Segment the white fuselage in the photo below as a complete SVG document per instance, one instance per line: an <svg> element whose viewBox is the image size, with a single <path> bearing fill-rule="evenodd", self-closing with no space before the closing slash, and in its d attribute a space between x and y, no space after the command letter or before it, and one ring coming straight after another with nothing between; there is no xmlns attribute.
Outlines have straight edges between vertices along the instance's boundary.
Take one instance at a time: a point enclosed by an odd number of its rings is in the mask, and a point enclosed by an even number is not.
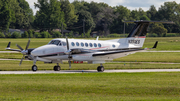
<svg viewBox="0 0 180 101"><path fill-rule="evenodd" d="M55 63L62 62L62 60L68 60L68 55L64 53L69 50L67 50L66 39L58 38L59 39L54 39L49 42L49 44L39 47L33 50L31 53L32 56L37 57L37 60L46 62L50 62ZM118 41L106 41L90 40L72 39L68 39L69 45L69 49L85 49L95 51L98 51L96 53L103 53L104 51L120 49L128 48L132 48L130 47L131 45L133 49L134 48L140 48L140 46L135 46L137 45L131 44L125 44L125 40L128 43L128 40L126 39L124 39L122 43ZM72 55L72 59L70 60L81 61L88 61L94 63L101 63L106 61L104 60L111 60L115 58L122 57L127 55L130 53L116 54L112 55L104 56L93 57L92 54L94 53L90 52L89 53L75 54ZM143 42L144 44L144 39ZM100 51L97 50L102 50Z"/></svg>

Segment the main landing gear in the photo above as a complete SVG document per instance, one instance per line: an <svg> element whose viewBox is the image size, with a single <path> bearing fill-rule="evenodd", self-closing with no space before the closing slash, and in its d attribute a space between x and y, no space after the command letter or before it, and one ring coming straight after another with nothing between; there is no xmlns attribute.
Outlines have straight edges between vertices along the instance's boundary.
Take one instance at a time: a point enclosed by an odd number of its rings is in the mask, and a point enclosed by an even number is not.
<svg viewBox="0 0 180 101"><path fill-rule="evenodd" d="M104 68L102 64L99 64L102 66L98 66L97 69L98 72L103 72L104 70Z"/></svg>
<svg viewBox="0 0 180 101"><path fill-rule="evenodd" d="M54 71L60 71L61 70L61 66L60 68L59 63L57 63L57 66L54 66Z"/></svg>

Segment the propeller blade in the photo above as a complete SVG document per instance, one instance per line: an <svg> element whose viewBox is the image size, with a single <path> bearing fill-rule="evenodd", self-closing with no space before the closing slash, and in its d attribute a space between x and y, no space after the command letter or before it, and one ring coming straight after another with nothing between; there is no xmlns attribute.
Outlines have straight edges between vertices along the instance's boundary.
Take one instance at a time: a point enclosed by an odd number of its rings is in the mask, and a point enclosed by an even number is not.
<svg viewBox="0 0 180 101"><path fill-rule="evenodd" d="M23 58L22 56L20 63L19 64L19 67L22 63L24 56L23 54Z"/></svg>
<svg viewBox="0 0 180 101"><path fill-rule="evenodd" d="M23 48L17 44L16 45L22 52Z"/></svg>
<svg viewBox="0 0 180 101"><path fill-rule="evenodd" d="M26 51L28 48L30 43L30 39L29 38L27 45L25 49Z"/></svg>
<svg viewBox="0 0 180 101"><path fill-rule="evenodd" d="M71 61L70 60L68 61L69 65L69 69L71 69Z"/></svg>
<svg viewBox="0 0 180 101"><path fill-rule="evenodd" d="M68 59L69 67L70 70L71 68L71 60L70 62L71 56L71 51L69 49L69 44L67 36L66 37L67 49L69 51L68 56L69 61Z"/></svg>
<svg viewBox="0 0 180 101"><path fill-rule="evenodd" d="M66 35L66 40L67 46L67 50L69 50L69 45L67 36Z"/></svg>

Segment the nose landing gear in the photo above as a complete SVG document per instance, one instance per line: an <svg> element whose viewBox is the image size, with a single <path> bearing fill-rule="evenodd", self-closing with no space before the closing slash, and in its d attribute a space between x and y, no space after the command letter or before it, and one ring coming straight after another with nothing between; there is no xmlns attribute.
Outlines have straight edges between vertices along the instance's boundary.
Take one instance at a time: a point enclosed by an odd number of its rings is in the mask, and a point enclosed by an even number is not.
<svg viewBox="0 0 180 101"><path fill-rule="evenodd" d="M35 71L33 72L37 71L37 66L35 65L36 63L36 57L34 57L33 61L34 59L33 63L34 65L32 67L32 71Z"/></svg>
<svg viewBox="0 0 180 101"><path fill-rule="evenodd" d="M32 71L37 71L37 66L35 65L32 66Z"/></svg>

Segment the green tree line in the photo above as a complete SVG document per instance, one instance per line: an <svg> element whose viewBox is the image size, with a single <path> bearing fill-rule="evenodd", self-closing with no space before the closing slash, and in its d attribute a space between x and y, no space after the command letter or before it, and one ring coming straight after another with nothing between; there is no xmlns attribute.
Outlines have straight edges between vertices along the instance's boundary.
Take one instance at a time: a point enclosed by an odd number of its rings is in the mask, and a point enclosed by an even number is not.
<svg viewBox="0 0 180 101"><path fill-rule="evenodd" d="M159 9L156 9L154 5L150 6L149 10L145 11L141 8L133 10L127 8L122 5L118 5L114 7L112 7L105 3L90 2L74 0L71 4L68 0L37 0L37 3L34 3L34 6L39 9L34 16L33 12L26 0L0 0L0 32L7 32L9 28L19 29L34 30L34 31L39 29L40 33L47 31L52 37L54 33L52 29L61 29L61 28L72 31L77 34L83 36L84 31L88 37L91 32L96 32L102 35L106 36L112 33L116 33L121 34L124 30L124 21L148 20L167 21L173 21L176 23L171 25L167 24L161 25L163 24L156 24L150 26L149 33L155 33L159 36L163 36L167 33L180 33L180 4L178 4L174 1L170 2L164 2ZM129 24L125 23L126 33L130 33L129 32L134 24ZM35 36L35 32L33 32L33 36ZM27 32L26 35L22 37L27 36Z"/></svg>

